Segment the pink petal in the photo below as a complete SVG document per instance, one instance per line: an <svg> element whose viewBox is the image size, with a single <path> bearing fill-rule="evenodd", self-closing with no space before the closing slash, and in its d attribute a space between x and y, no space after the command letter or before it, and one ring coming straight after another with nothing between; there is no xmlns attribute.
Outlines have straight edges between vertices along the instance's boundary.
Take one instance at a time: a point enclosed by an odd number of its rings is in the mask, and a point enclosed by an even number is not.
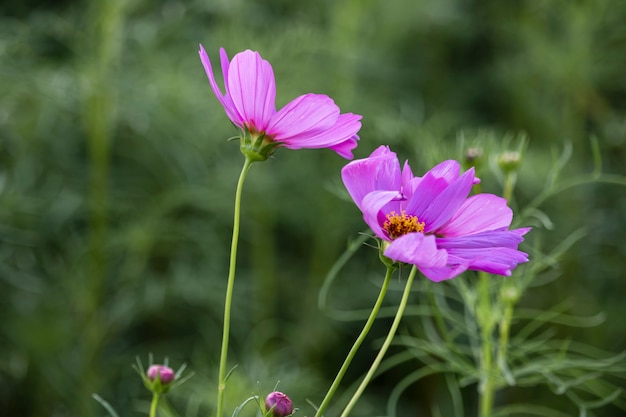
<svg viewBox="0 0 626 417"><path fill-rule="evenodd" d="M352 150L356 148L358 143L357 143L359 139L358 135L354 135L353 137L342 142L336 145L330 146L329 149L333 150L339 155L346 159L353 159L353 154Z"/></svg>
<svg viewBox="0 0 626 417"><path fill-rule="evenodd" d="M445 180L448 184L452 182L458 178L460 173L460 165L457 161L453 160L448 160L440 163L427 172L429 173L425 174L436 178Z"/></svg>
<svg viewBox="0 0 626 417"><path fill-rule="evenodd" d="M450 259L463 261L469 263L468 269L506 276L510 276L513 269L520 263L528 262L527 254L510 248L499 247L491 248L487 251L483 250L472 254L468 253L463 253L456 250L449 250Z"/></svg>
<svg viewBox="0 0 626 417"><path fill-rule="evenodd" d="M460 165L455 161L445 161L426 173L423 177L414 179L413 182L413 194L408 204L406 209L409 213L417 215L419 217L436 197L447 188L450 183L458 178L458 173L460 170Z"/></svg>
<svg viewBox="0 0 626 417"><path fill-rule="evenodd" d="M354 201L361 211L364 211L362 204L364 197L372 191L381 190L391 191L399 189L401 181L399 163L396 154L390 151L387 146L379 146L368 158L356 160L347 164L341 171L342 179L347 190Z"/></svg>
<svg viewBox="0 0 626 417"><path fill-rule="evenodd" d="M442 184L442 179L431 179L430 172L424 177L417 187L406 210L407 212L418 216L419 220L425 222L425 232L427 233L436 231L439 227L447 222L456 212L465 200L471 189L474 178L474 173L473 168L471 168L457 179L450 183L446 184Z"/></svg>
<svg viewBox="0 0 626 417"><path fill-rule="evenodd" d="M310 130L290 139L281 138L278 136L280 140L286 143L286 147L290 149L311 148L323 148L335 146L347 141L351 143L359 139L356 133L360 130L361 126L360 120L363 116L350 113L345 114L340 114L334 125L326 129L320 129Z"/></svg>
<svg viewBox="0 0 626 417"><path fill-rule="evenodd" d="M511 209L507 205L506 199L490 194L480 194L469 197L464 202L448 223L438 230L438 233L447 237L455 237L508 227L512 220L513 214Z"/></svg>
<svg viewBox="0 0 626 417"><path fill-rule="evenodd" d="M394 240L387 248L384 253L385 256L393 260L416 265L422 274L432 281L437 282L453 278L457 276L466 270L468 266L468 262L461 262L451 263L447 251L437 247L436 238L431 235L424 235L421 233L409 233Z"/></svg>
<svg viewBox="0 0 626 417"><path fill-rule="evenodd" d="M230 64L227 81L227 88L233 102L239 113L250 128L261 132L266 130L269 121L275 112L275 81L272 66L262 58L258 52L247 50L236 55Z"/></svg>
<svg viewBox="0 0 626 417"><path fill-rule="evenodd" d="M224 109L227 115L232 122L238 126L244 128L244 120L239 113L233 103L228 93L227 77L229 65L227 55L222 47L220 50L222 69L225 81L226 93L222 93L215 79L210 60L203 46L200 44L199 54L203 65L211 86L218 100Z"/></svg>
<svg viewBox="0 0 626 417"><path fill-rule="evenodd" d="M401 191L407 200L410 200L414 190L421 179L417 179L415 178L411 169L407 161L406 160L402 170L402 182Z"/></svg>
<svg viewBox="0 0 626 417"><path fill-rule="evenodd" d="M500 229L502 230L488 231L466 236L454 237L438 238L437 243L439 247L447 249L463 249L470 250L475 249L484 251L486 249L497 247L517 248L520 243L524 240L522 236L519 232L520 229L510 230Z"/></svg>
<svg viewBox="0 0 626 417"><path fill-rule="evenodd" d="M431 267L433 268L418 267L421 273L425 276L430 280L434 282L439 282L444 280L448 280L454 278L467 270L468 268L467 264L454 264L443 267Z"/></svg>
<svg viewBox="0 0 626 417"><path fill-rule="evenodd" d="M292 149L302 148L306 146L298 146L298 142L308 137L312 137L334 126L338 119L340 111L332 99L325 95L313 94L308 94L298 97L290 102L273 116L269 122L267 130L267 134L272 137L277 141L283 142L287 147L291 146Z"/></svg>
<svg viewBox="0 0 626 417"><path fill-rule="evenodd" d="M478 270L501 275L510 275L512 270L520 263L528 262L528 255L516 249L523 239L522 235L529 230L525 229L505 230L483 232L478 234L454 238L437 238L438 247L445 249L451 258L469 263L469 269Z"/></svg>
<svg viewBox="0 0 626 417"><path fill-rule="evenodd" d="M446 251L438 249L436 245L436 241L434 236L426 236L421 233L409 233L394 239L384 252L385 256L393 260L407 263L426 268L441 267L446 267L448 257Z"/></svg>

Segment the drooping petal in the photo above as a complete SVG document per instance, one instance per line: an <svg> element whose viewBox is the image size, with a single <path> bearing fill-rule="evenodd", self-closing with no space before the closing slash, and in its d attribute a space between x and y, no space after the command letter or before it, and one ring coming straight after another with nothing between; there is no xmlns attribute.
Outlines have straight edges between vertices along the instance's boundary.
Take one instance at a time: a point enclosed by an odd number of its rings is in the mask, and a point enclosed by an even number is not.
<svg viewBox="0 0 626 417"><path fill-rule="evenodd" d="M431 235L425 235L421 233L409 233L394 240L385 250L384 255L390 259L414 265L429 279L436 282L456 277L467 269L469 263L465 262L451 263L447 251L437 247L436 238Z"/></svg>
<svg viewBox="0 0 626 417"><path fill-rule="evenodd" d="M391 240L387 233L383 228L384 223L386 219L386 214L392 211L399 211L400 204L399 201L402 197L400 193L396 191L373 191L365 196L361 204L364 220L378 237L387 240Z"/></svg>
<svg viewBox="0 0 626 417"><path fill-rule="evenodd" d="M446 251L437 248L435 236L427 236L421 233L408 233L393 240L385 250L384 255L392 260L407 263L426 268L441 267L446 267L448 257Z"/></svg>
<svg viewBox="0 0 626 417"><path fill-rule="evenodd" d="M276 139L284 143L286 147L290 149L311 148L321 148L337 146L347 141L351 143L356 142L359 138L356 134L361 128L360 120L363 116L350 113L339 115L334 125L326 129L313 129L303 133L294 138L283 138L276 135Z"/></svg>
<svg viewBox="0 0 626 417"><path fill-rule="evenodd" d="M490 194L479 194L470 197L465 201L451 219L442 227L438 230L438 234L448 237L454 237L461 236L508 227L512 220L513 214L512 210L508 207L506 199Z"/></svg>
<svg viewBox="0 0 626 417"><path fill-rule="evenodd" d="M437 238L437 245L446 249L482 249L503 246L501 247L516 248L524 240L520 232L528 229L523 229L507 230L504 228L502 229L482 232L470 235L454 237Z"/></svg>
<svg viewBox="0 0 626 417"><path fill-rule="evenodd" d="M230 64L227 81L228 91L238 112L251 129L261 132L266 130L269 121L276 111L275 106L275 96L276 90L273 70L269 62L263 59L258 52L247 50L236 55Z"/></svg>
<svg viewBox="0 0 626 417"><path fill-rule="evenodd" d="M507 276L511 276L512 270L520 263L528 262L527 254L514 249L501 247L489 248L489 255L484 255L487 251L476 252L471 256L467 253L460 253L456 250L449 250L449 256L451 260L456 260L469 263L468 269L478 271Z"/></svg>
<svg viewBox="0 0 626 417"><path fill-rule="evenodd" d="M438 247L445 249L452 259L461 259L469 264L469 269L478 270L501 275L510 275L512 270L520 263L528 262L528 255L516 249L523 240L522 236L530 229L524 229L489 231L471 235L452 238L437 238Z"/></svg>
<svg viewBox="0 0 626 417"><path fill-rule="evenodd" d="M451 218L457 211L467 197L473 184L474 176L473 168L471 168L460 177L445 186L441 189L441 178L435 182L431 182L428 175L424 177L417 187L406 210L408 213L416 215L421 221L425 222L425 233L434 232Z"/></svg>
<svg viewBox="0 0 626 417"><path fill-rule="evenodd" d="M227 81L229 64L227 55L223 48L220 49L221 63L226 93L223 93L216 82L210 60L205 50L201 44L200 46L199 55L209 81L214 93L231 121L236 125L243 128L244 126L244 120L234 105L228 93L228 86Z"/></svg>
<svg viewBox="0 0 626 417"><path fill-rule="evenodd" d="M418 267L421 273L425 276L430 280L434 282L439 282L444 280L448 280L456 277L468 269L468 265L463 263L453 263L443 267L434 267L430 268L422 267Z"/></svg>
<svg viewBox="0 0 626 417"><path fill-rule="evenodd" d="M267 130L267 134L272 137L277 141L282 142L293 149L301 148L305 146L298 146L298 142L317 135L333 127L336 123L341 112L332 99L327 96L318 94L306 94L296 98L287 104L274 115L269 122Z"/></svg>
<svg viewBox="0 0 626 417"><path fill-rule="evenodd" d="M336 145L330 146L329 149L333 150L339 155L346 159L353 159L354 157L352 150L356 148L358 143L359 137L358 135L354 135L354 136Z"/></svg>
<svg viewBox="0 0 626 417"><path fill-rule="evenodd" d="M372 191L381 190L399 190L401 180L399 163L396 154L390 151L387 146L379 146L368 158L356 160L349 163L342 169L341 173L344 184L351 197L362 212L364 211L362 204L364 197Z"/></svg>

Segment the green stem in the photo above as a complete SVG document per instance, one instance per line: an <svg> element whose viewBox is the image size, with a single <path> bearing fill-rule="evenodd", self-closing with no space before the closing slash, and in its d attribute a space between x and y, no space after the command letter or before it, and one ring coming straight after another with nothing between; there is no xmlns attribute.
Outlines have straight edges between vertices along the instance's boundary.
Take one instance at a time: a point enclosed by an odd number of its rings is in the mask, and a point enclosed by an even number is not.
<svg viewBox="0 0 626 417"><path fill-rule="evenodd" d="M373 308L362 330L348 354L344 362L316 413L314 417L321 417L328 406L337 389L347 370L357 351L366 337L374 322L378 314L387 290L390 279L395 269L388 267L380 292Z"/></svg>
<svg viewBox="0 0 626 417"><path fill-rule="evenodd" d="M512 320L513 312L513 302L508 300L504 300L505 305L504 310L503 317L499 324L499 334L500 336L498 352L498 365L502 371L506 365L506 358L508 350L509 337L510 331L510 325Z"/></svg>
<svg viewBox="0 0 626 417"><path fill-rule="evenodd" d="M347 417L356 404L365 389L373 377L376 371L387 351L394 337L406 307L413 281L417 272L417 268L414 266L411 271L407 280L402 298L393 322L388 334L375 359L363 380L352 397L340 417Z"/></svg>
<svg viewBox="0 0 626 417"><path fill-rule="evenodd" d="M509 202L511 201L516 181L516 173L507 173L505 177L505 179L503 189L503 197Z"/></svg>
<svg viewBox="0 0 626 417"><path fill-rule="evenodd" d="M490 417L493 409L494 393L493 366L493 356L492 337L494 324L491 297L489 277L488 273L479 272L479 295L477 317L481 330L481 343L482 347L481 364L481 381L479 391L480 396L479 405L479 417Z"/></svg>
<svg viewBox="0 0 626 417"><path fill-rule="evenodd" d="M152 417L156 417L157 414L156 414L158 406L159 398L160 400L160 395L157 393L153 393L153 396L150 409L150 413L149 416Z"/></svg>
<svg viewBox="0 0 626 417"><path fill-rule="evenodd" d="M444 321L439 307L435 298L434 290L428 291L429 300L433 310L432 311L435 322L438 329L447 346L451 352L457 352L457 349L452 340L449 333L446 325Z"/></svg>
<svg viewBox="0 0 626 417"><path fill-rule="evenodd" d="M237 185L235 197L233 230L231 248L229 271L226 293L224 311L223 333L219 369L217 404L217 417L223 417L223 407L224 391L226 387L226 372L230 327L231 308L235 275L236 264L240 222L241 202L241 195L246 175L254 161L246 157Z"/></svg>
<svg viewBox="0 0 626 417"><path fill-rule="evenodd" d="M500 302L504 305L504 309L501 321L499 323L499 340L497 362L499 369L507 375L507 378L510 378L510 374L506 372L506 359L509 340L510 326L512 319L514 302L509 294L506 294L507 290L507 286L506 281L503 281L503 287L500 292ZM511 172L506 174L503 190L503 197L509 202L511 201L516 180L516 173Z"/></svg>

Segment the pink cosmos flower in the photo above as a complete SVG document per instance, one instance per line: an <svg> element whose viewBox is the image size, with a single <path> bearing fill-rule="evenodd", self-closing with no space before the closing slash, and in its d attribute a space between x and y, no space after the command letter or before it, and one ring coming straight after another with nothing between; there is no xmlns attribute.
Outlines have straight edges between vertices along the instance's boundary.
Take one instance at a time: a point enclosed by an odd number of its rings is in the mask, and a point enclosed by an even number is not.
<svg viewBox="0 0 626 417"><path fill-rule="evenodd" d="M351 162L342 169L342 177L347 190L363 214L364 219L378 238L383 240L384 256L394 261L413 264L430 280L439 281L453 278L466 270L474 270L508 276L519 263L528 261L527 254L516 249L530 228L508 230L512 220L512 212L505 199L491 194L479 194L468 197L473 184L479 181L475 176L473 168L461 174L458 161L445 161L434 167L422 177L414 177L407 161L402 169L396 155L386 146L381 146L367 158Z"/></svg>
<svg viewBox="0 0 626 417"><path fill-rule="evenodd" d="M201 44L199 54L212 88L216 96L232 122L241 129L254 137L262 136L265 140L290 149L315 148L330 148L346 159L352 159L352 149L356 148L358 138L357 134L361 126L360 120L362 116L350 113L340 114L340 109L329 96L318 94L306 94L296 98L277 111L275 105L276 88L273 70L268 61L264 60L258 52L249 50L236 54L230 63L224 48L220 49L221 68L224 79L224 94L216 82L209 57Z"/></svg>

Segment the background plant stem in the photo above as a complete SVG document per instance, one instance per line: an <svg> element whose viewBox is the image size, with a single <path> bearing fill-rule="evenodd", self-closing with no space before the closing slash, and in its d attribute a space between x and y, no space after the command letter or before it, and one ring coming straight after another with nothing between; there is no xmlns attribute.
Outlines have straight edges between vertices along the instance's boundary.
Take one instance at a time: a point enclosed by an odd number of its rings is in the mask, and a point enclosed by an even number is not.
<svg viewBox="0 0 626 417"><path fill-rule="evenodd" d="M99 391L100 356L104 339L103 329L106 325L101 317L100 311L105 292L105 286L107 270L105 245L107 237L109 204L108 200L110 147L112 132L116 122L116 98L115 90L112 86L115 70L121 55L122 41L119 34L122 30L124 22L124 3L118 0L94 3L89 14L89 19L91 31L84 44L86 60L81 64L82 91L84 106L83 118L89 161L89 193L88 197L89 213L89 231L88 240L89 260L87 269L88 279L82 280L88 284L87 292L79 289L76 298L84 319L82 325L82 365L80 379L81 390L78 415L92 416L94 404L91 400L91 393Z"/></svg>

